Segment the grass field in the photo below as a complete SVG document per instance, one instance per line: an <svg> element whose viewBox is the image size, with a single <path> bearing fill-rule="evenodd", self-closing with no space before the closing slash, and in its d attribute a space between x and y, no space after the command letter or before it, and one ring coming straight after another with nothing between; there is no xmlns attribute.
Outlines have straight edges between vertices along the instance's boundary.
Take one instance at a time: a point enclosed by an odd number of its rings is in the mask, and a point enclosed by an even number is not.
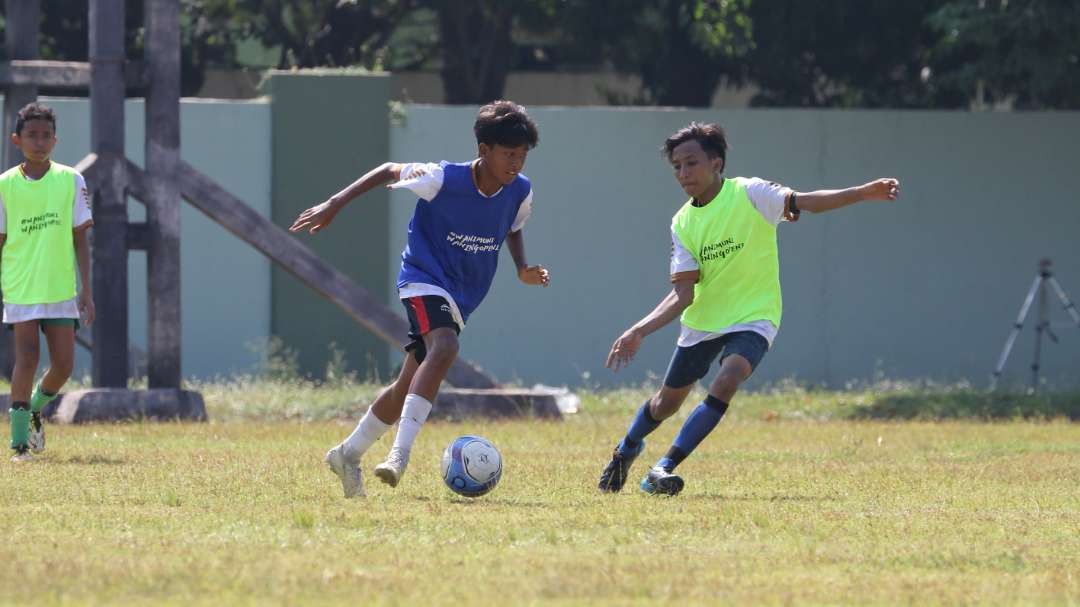
<svg viewBox="0 0 1080 607"><path fill-rule="evenodd" d="M887 421L869 415L885 399L871 392L833 393L792 390L748 396L681 468L688 487L678 498L652 498L632 490L613 496L596 493L596 478L643 391L585 394L582 412L559 423L537 421L437 423L425 427L402 485L391 491L369 473L390 445L387 437L364 460L367 499L343 500L337 480L320 461L324 451L350 431L354 420L335 419L369 397L374 387L346 385L315 391L308 385L201 384L213 421L208 424L136 424L49 428L49 452L31 465L0 464L0 510L4 535L0 603L25 604L485 604L717 604L857 603L862 604L1080 604L1080 426L1066 420L1070 405L1037 421ZM502 483L488 496L474 500L456 497L443 487L437 471L440 452L454 435L479 432L499 445L506 461ZM679 424L667 423L653 435L635 476L666 449Z"/></svg>

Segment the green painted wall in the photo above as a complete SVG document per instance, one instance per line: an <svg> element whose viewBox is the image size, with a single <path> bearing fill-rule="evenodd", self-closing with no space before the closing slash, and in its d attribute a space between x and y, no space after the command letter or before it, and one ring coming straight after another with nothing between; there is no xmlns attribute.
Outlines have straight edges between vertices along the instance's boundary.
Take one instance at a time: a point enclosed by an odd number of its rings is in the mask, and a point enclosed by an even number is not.
<svg viewBox="0 0 1080 607"><path fill-rule="evenodd" d="M532 107L540 132L540 146L530 154L525 170L535 189L534 213L524 232L530 262L547 264L553 274L550 289L527 288L517 281L506 253L490 294L463 332L461 352L505 381L612 385L647 381L653 386L664 373L678 334L672 325L647 339L632 366L616 375L602 367L609 346L621 331L649 311L668 290L669 222L684 197L659 149L666 136L691 120L721 122L729 136L728 174L769 178L802 190L853 185L878 176L897 176L903 181L901 202L869 203L823 215L805 215L798 223L779 227L784 319L778 338L752 381L757 384L791 378L836 386L877 377L986 382L1042 256L1053 258L1059 281L1080 302L1080 201L1074 187L1080 156L1074 141L1080 130L1080 113L987 113L870 111L613 109ZM395 161L467 160L476 154L471 129L477 108L409 105L402 126L392 128L392 155ZM1080 329L1060 328L1060 343L1044 345L1044 373L1055 386L1080 386ZM391 251L400 252L415 199L402 191L392 193ZM1009 382L1026 382L1033 349L1032 315L1006 369ZM1050 301L1053 321L1068 325L1068 317L1057 300ZM396 273L397 263L391 259L385 273Z"/></svg>
<svg viewBox="0 0 1080 607"><path fill-rule="evenodd" d="M324 200L372 168L388 160L390 77L335 72L273 73L265 87L272 100L272 220L279 226L288 227L302 210ZM285 271L274 267L271 278L272 307L270 331L298 353L301 370L319 377L324 373L332 343L345 352L348 365L363 374L375 371L384 379L388 373L389 347ZM386 281L386 269L389 259L387 192L379 188L356 200L340 214L330 228L313 236L306 233L296 236L380 299L388 298L392 285Z"/></svg>
<svg viewBox="0 0 1080 607"><path fill-rule="evenodd" d="M211 377L252 371L261 363L260 345L270 330L270 263L266 257L184 202L181 208L182 366L184 377ZM231 192L264 217L270 215L270 107L266 100L236 102L184 99L181 103L181 157ZM58 143L53 156L58 162L74 165L90 151L90 113L87 99L43 98L58 114ZM148 320L145 251L129 252L129 333L132 344L146 351ZM142 166L144 151L144 102L133 98L125 104L125 142L127 157ZM90 373L90 354L78 348L76 376ZM134 200L127 205L130 221L145 221L145 208Z"/></svg>

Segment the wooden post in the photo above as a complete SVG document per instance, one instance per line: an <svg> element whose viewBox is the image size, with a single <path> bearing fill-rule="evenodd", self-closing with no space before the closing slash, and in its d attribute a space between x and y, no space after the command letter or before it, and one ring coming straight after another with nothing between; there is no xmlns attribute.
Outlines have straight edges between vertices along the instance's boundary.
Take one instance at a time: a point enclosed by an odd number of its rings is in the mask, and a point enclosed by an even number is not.
<svg viewBox="0 0 1080 607"><path fill-rule="evenodd" d="M34 59L38 57L40 8L40 0L7 0L6 5L6 49L9 60L24 59ZM10 134L13 132L18 111L37 97L37 86L32 84L8 86L4 96L2 135L2 165L0 171L6 170L22 161L22 155L10 140ZM5 378L10 378L14 363L12 335L7 331L0 331L0 372Z"/></svg>
<svg viewBox="0 0 1080 607"><path fill-rule="evenodd" d="M149 320L149 356L148 379L150 388L179 388L181 379L181 287L180 254L180 189L177 182L180 142L180 37L178 0L145 0L145 57L149 81L145 112L146 203L149 235L147 257Z"/></svg>
<svg viewBox="0 0 1080 607"><path fill-rule="evenodd" d="M40 0L6 0L6 49L9 60L36 59L38 55L39 38ZM4 94L3 129L3 148L2 171L22 161L22 155L10 140L10 135L14 130L15 119L18 111L37 97L37 86L33 84L11 85Z"/></svg>
<svg viewBox="0 0 1080 607"><path fill-rule="evenodd" d="M124 3L113 0L89 0L89 52L92 76L90 86L91 116L91 147L102 164L94 197L93 289L98 317L92 328L95 347L92 353L94 385L100 387L126 388L128 379L128 278L127 255L126 163L124 159L124 104L126 95L124 73Z"/></svg>

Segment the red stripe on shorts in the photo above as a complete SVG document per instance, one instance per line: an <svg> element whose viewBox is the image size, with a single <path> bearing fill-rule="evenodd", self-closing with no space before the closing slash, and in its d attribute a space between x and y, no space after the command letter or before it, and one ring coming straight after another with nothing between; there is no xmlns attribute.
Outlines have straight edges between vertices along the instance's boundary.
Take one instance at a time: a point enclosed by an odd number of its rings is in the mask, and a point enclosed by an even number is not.
<svg viewBox="0 0 1080 607"><path fill-rule="evenodd" d="M417 296L409 298L410 304L411 304L416 315L419 326L419 332L421 335L426 334L430 331L430 323L422 297Z"/></svg>

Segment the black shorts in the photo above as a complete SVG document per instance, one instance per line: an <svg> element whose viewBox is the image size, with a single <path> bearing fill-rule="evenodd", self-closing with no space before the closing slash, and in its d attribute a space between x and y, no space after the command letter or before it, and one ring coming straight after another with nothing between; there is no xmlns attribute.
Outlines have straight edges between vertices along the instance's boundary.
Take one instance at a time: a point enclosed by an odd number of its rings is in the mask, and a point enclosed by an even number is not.
<svg viewBox="0 0 1080 607"><path fill-rule="evenodd" d="M751 331L737 331L687 347L677 347L670 362L664 381L665 386L673 388L683 388L703 378L707 373L712 362L719 354L721 364L728 355L738 354L750 363L752 370L756 368L769 348L768 341L758 333Z"/></svg>
<svg viewBox="0 0 1080 607"><path fill-rule="evenodd" d="M411 341L404 346L405 352L412 352L418 363L422 362L426 356L426 347L423 340L424 335L437 328L450 328L460 335L461 328L454 319L449 302L443 297L431 295L425 295L400 299L406 310L410 326L408 335Z"/></svg>

